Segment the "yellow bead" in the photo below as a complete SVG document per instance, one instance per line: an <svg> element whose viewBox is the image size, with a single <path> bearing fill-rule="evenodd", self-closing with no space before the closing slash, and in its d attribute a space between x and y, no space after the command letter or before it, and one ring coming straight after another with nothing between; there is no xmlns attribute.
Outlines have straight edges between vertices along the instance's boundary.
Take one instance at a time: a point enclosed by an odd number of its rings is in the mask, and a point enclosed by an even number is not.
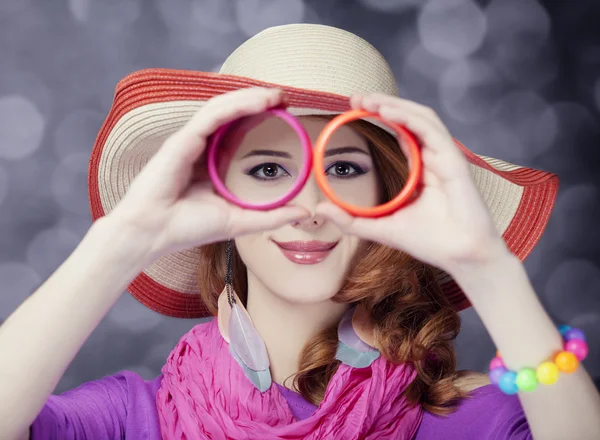
<svg viewBox="0 0 600 440"><path fill-rule="evenodd" d="M577 357L573 353L566 351L562 351L557 354L555 358L555 362L559 370L565 373L570 373L574 372L577 368L579 364Z"/></svg>
<svg viewBox="0 0 600 440"><path fill-rule="evenodd" d="M547 385L551 385L555 383L558 379L559 375L559 370L557 366L552 362L544 362L538 366L536 371L536 375L538 382Z"/></svg>

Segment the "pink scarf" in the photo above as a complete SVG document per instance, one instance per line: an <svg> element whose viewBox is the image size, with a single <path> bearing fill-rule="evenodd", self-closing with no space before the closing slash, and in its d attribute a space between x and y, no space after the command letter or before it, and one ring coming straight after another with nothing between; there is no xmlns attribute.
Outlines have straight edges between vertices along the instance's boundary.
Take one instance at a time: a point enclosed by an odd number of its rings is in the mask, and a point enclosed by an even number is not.
<svg viewBox="0 0 600 440"><path fill-rule="evenodd" d="M285 439L326 439L330 440L387 439L409 440L413 438L422 418L422 407L410 405L400 394L414 379L416 372L406 364L396 366L381 357L366 368L354 368L341 364L329 384L323 401L314 414L301 422L296 420L275 383L264 394L256 389L230 354L227 343L220 335L216 319L197 325L184 335L169 356L162 370L163 378L157 394L157 405L162 436L164 440L247 439L276 440Z"/></svg>

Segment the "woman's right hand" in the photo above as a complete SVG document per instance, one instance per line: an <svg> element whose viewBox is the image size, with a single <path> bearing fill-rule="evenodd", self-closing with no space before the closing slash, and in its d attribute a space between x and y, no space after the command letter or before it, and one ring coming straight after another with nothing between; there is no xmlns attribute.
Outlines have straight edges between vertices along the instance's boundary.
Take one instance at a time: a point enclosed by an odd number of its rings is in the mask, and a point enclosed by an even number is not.
<svg viewBox="0 0 600 440"><path fill-rule="evenodd" d="M258 114L272 107L282 104L283 90L268 88L245 88L211 98L181 129L169 137L132 182L124 197L107 216L134 233L136 239L145 241L148 246L149 257L153 260L173 252L224 240L249 233L277 228L310 215L304 208L287 206L268 211L245 210L228 202L215 193L207 176L205 164L199 164L209 137L221 125L240 117Z"/></svg>

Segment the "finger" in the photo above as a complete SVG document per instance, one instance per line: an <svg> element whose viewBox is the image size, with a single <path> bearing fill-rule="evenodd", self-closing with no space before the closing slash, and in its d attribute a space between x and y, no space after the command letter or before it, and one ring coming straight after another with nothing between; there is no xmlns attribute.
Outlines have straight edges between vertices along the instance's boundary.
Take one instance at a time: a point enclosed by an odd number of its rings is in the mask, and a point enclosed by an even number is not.
<svg viewBox="0 0 600 440"><path fill-rule="evenodd" d="M267 211L261 211L245 209L234 209L230 217L230 224L228 228L231 237L236 237L241 235L275 229L290 223L302 220L310 217L311 213L307 210L298 206L290 205Z"/></svg>
<svg viewBox="0 0 600 440"><path fill-rule="evenodd" d="M204 149L207 138L222 125L239 118L261 113L270 108L281 104L283 97L283 90L273 88L247 88L221 95L209 100L205 107L198 111L174 137L173 141L179 143L183 152L189 152L188 160L196 160Z"/></svg>
<svg viewBox="0 0 600 440"><path fill-rule="evenodd" d="M335 224L340 230L346 234L354 235L367 240L381 242L381 231L372 223L376 220L353 216L337 206L329 202L322 202L316 206L315 212Z"/></svg>
<svg viewBox="0 0 600 440"><path fill-rule="evenodd" d="M462 153L449 135L446 130L440 130L438 126L429 119L401 108L384 105L379 108L379 113L383 118L403 125L407 128L421 140L425 147L438 154L448 154L463 157Z"/></svg>
<svg viewBox="0 0 600 440"><path fill-rule="evenodd" d="M447 131L445 126L435 111L431 108L421 104L395 96L379 93L371 93L367 94L358 94L354 100L351 100L351 104L353 104L353 108L362 108L366 110L378 113L381 106L386 105L386 106L402 108L420 115L430 120L443 131Z"/></svg>
<svg viewBox="0 0 600 440"><path fill-rule="evenodd" d="M279 89L257 88L246 88L214 97L186 123L184 127L169 137L158 152L152 158L146 166L146 174L157 175L170 175L177 174L183 181L188 180L192 173L191 167L199 158L206 148L206 138L222 125L232 120L242 117L260 113L276 105L283 99L283 91Z"/></svg>

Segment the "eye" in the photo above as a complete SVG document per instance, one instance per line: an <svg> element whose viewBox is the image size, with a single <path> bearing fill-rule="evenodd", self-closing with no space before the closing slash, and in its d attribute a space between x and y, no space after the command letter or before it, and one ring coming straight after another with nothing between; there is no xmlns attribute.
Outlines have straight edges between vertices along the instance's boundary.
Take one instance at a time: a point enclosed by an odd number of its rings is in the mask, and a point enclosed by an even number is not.
<svg viewBox="0 0 600 440"><path fill-rule="evenodd" d="M365 174L365 170L364 170L358 165L354 163L342 161L332 163L326 170L326 175L335 177L340 178L352 178L361 175Z"/></svg>
<svg viewBox="0 0 600 440"><path fill-rule="evenodd" d="M263 180L272 180L291 175L282 167L276 163L264 163L256 166L249 170L247 174L258 179Z"/></svg>

